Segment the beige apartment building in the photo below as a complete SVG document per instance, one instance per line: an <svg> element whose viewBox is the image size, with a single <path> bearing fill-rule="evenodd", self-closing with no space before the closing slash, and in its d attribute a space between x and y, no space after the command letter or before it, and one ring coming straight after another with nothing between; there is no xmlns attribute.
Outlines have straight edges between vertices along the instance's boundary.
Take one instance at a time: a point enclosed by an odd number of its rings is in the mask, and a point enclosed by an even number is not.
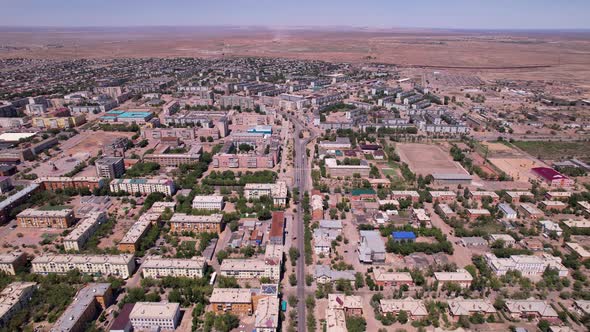
<svg viewBox="0 0 590 332"><path fill-rule="evenodd" d="M190 215L182 213L175 213L170 220L171 232L175 232L179 233L184 231L198 233L208 232L221 233L222 230L223 214L213 214L208 216Z"/></svg>
<svg viewBox="0 0 590 332"><path fill-rule="evenodd" d="M159 256L148 256L142 265L142 273L144 278L158 278L170 276L175 277L202 278L207 265L205 259L202 257L195 257L187 259L163 258Z"/></svg>
<svg viewBox="0 0 590 332"><path fill-rule="evenodd" d="M106 222L107 216L105 212L95 212L90 214L81 220L73 230L65 237L63 241L65 250L68 251L80 251L83 246L94 233L98 227L101 223Z"/></svg>
<svg viewBox="0 0 590 332"><path fill-rule="evenodd" d="M22 309L29 301L32 295L37 288L37 283L33 282L13 282L6 286L0 293L0 326L4 326L8 323L15 313Z"/></svg>
<svg viewBox="0 0 590 332"><path fill-rule="evenodd" d="M26 209L17 215L17 222L19 227L34 228L69 228L75 221L73 209L52 210L48 210Z"/></svg>
<svg viewBox="0 0 590 332"><path fill-rule="evenodd" d="M78 269L81 273L97 275L96 274L108 276L110 275L126 279L130 277L135 267L135 263L133 255L126 254L120 255L82 255L60 254L46 254L32 259L32 272L38 274L47 274L51 273L64 274L71 270Z"/></svg>
<svg viewBox="0 0 590 332"><path fill-rule="evenodd" d="M18 268L25 265L27 260L25 253L20 251L13 251L9 253L0 254L0 271L9 275L16 275Z"/></svg>
<svg viewBox="0 0 590 332"><path fill-rule="evenodd" d="M275 205L282 206L286 204L287 196L287 187L286 182L282 181L278 181L274 184L270 183L265 184L253 183L249 183L245 185L244 190L244 197L247 199L257 199L263 196L267 196L272 197Z"/></svg>

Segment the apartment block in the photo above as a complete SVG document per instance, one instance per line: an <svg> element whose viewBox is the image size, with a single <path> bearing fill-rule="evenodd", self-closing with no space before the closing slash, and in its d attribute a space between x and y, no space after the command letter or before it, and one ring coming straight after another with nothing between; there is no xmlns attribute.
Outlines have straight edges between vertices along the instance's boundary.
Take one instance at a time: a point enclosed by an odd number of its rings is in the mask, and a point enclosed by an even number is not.
<svg viewBox="0 0 590 332"><path fill-rule="evenodd" d="M480 314L486 317L496 313L496 310L490 300L486 299L464 299L460 297L448 301L449 311L452 318L457 322L461 316L470 316L476 314Z"/></svg>
<svg viewBox="0 0 590 332"><path fill-rule="evenodd" d="M367 164L355 165L344 165L338 164L337 160L333 158L325 158L325 164L327 172L333 177L351 177L355 174L359 174L362 177L369 177L370 168Z"/></svg>
<svg viewBox="0 0 590 332"><path fill-rule="evenodd" d="M180 303L154 302L137 302L134 306L129 316L132 327L136 330L153 330L157 331L162 330L174 330L178 327L180 316Z"/></svg>
<svg viewBox="0 0 590 332"><path fill-rule="evenodd" d="M470 287L471 283L472 283L473 279L472 275L467 271L463 269L459 269L455 272L435 272L434 275L435 280L439 282L439 289L446 283L453 283L458 284L462 288L466 288Z"/></svg>
<svg viewBox="0 0 590 332"><path fill-rule="evenodd" d="M124 159L121 157L103 157L95 161L95 165L98 177L114 179L119 178L124 174L125 170Z"/></svg>
<svg viewBox="0 0 590 332"><path fill-rule="evenodd" d="M35 257L32 261L32 272L38 274L47 274L51 273L64 274L71 270L78 269L81 273L90 274L110 275L126 279L130 277L135 268L135 263L133 255L126 254L118 255L83 255L61 254L47 254Z"/></svg>
<svg viewBox="0 0 590 332"><path fill-rule="evenodd" d="M272 198L275 205L282 206L286 205L287 195L288 190L286 182L282 181L278 181L274 184L267 184L249 183L245 185L244 190L244 197L247 199L257 199L263 196L268 196Z"/></svg>
<svg viewBox="0 0 590 332"><path fill-rule="evenodd" d="M224 207L224 197L219 195L209 195L207 196L195 196L192 202L192 208L196 209L211 210L217 210L221 211Z"/></svg>
<svg viewBox="0 0 590 332"><path fill-rule="evenodd" d="M15 313L19 311L26 306L37 287L37 283L33 282L14 282L7 285L0 293L0 326L6 326Z"/></svg>
<svg viewBox="0 0 590 332"><path fill-rule="evenodd" d="M16 275L18 269L26 264L27 258L24 252L18 251L13 251L8 253L0 254L0 271L9 275Z"/></svg>
<svg viewBox="0 0 590 332"><path fill-rule="evenodd" d="M169 179L117 179L110 182L110 190L113 192L117 192L124 191L130 193L135 193L148 194L156 192L159 192L170 196L174 194L176 190L175 185L173 181Z"/></svg>
<svg viewBox="0 0 590 332"><path fill-rule="evenodd" d="M46 210L26 209L17 215L17 222L19 227L28 228L69 228L75 221L73 209L51 210Z"/></svg>
<svg viewBox="0 0 590 332"><path fill-rule="evenodd" d="M276 245L268 244L265 251L265 255L263 259L258 258L248 259L224 259L220 267L220 274L223 276L234 277L237 279L258 279L263 277L267 277L274 281L280 280L280 275L283 252L282 246Z"/></svg>
<svg viewBox="0 0 590 332"><path fill-rule="evenodd" d="M69 305L50 330L50 332L82 332L86 330L86 324L91 321L97 318L102 310L106 309L111 303L113 299L113 293L109 283L91 283L79 291L76 295L73 302Z"/></svg>
<svg viewBox="0 0 590 332"><path fill-rule="evenodd" d="M520 271L522 275L527 277L534 276L541 276L548 266L557 270L560 277L566 277L569 273L568 269L561 263L561 258L546 254L541 255L543 256L527 255L513 255L507 258L499 258L490 253L486 253L484 256L488 265L497 276L505 275L509 271Z"/></svg>
<svg viewBox="0 0 590 332"><path fill-rule="evenodd" d="M353 295L349 296L342 294L328 294L328 308L334 310L343 310L346 316L362 316L363 312L362 298L359 296L355 296Z"/></svg>
<svg viewBox="0 0 590 332"><path fill-rule="evenodd" d="M268 296L260 299L254 313L255 319L255 323L254 327L256 332L276 332L278 328L279 318L279 310L280 302L279 298Z"/></svg>
<svg viewBox="0 0 590 332"><path fill-rule="evenodd" d="M524 218L533 219L538 219L542 217L545 215L543 211L537 208L537 207L530 203L521 203L518 209L519 210L519 214Z"/></svg>
<svg viewBox="0 0 590 332"><path fill-rule="evenodd" d="M378 286L389 287L400 287L404 285L413 286L414 284L413 280L409 272L390 272L382 268L375 268L373 271L373 275L375 282Z"/></svg>
<svg viewBox="0 0 590 332"><path fill-rule="evenodd" d="M98 188L102 188L105 183L104 179L97 177L41 177L34 181L39 184L45 190L49 190L53 191L57 190L74 189L87 189L91 191Z"/></svg>
<svg viewBox="0 0 590 332"><path fill-rule="evenodd" d="M253 307L251 290L246 288L214 288L209 300L211 304L211 308L214 313L231 313L239 316L244 315L251 315L253 312Z"/></svg>
<svg viewBox="0 0 590 332"><path fill-rule="evenodd" d="M218 233L222 232L223 214L213 214L208 216L200 215L189 215L182 213L175 213L170 220L171 232L175 232L179 233L184 231L198 233L209 232Z"/></svg>
<svg viewBox="0 0 590 332"><path fill-rule="evenodd" d="M201 155L202 151L202 147L199 145L193 145L187 152L183 153L168 153L169 147L167 147L159 153L148 154L144 156L144 160L157 163L161 165L161 166L176 167L180 166L182 164L193 164L199 162Z"/></svg>
<svg viewBox="0 0 590 332"><path fill-rule="evenodd" d="M117 245L118 250L122 252L129 253L135 253L139 246L140 241L143 237L150 229L152 225L151 220L144 218L145 219L140 219L134 223L121 240Z"/></svg>
<svg viewBox="0 0 590 332"><path fill-rule="evenodd" d="M83 246L96 230L102 222L106 222L107 216L105 212L94 212L91 213L81 220L80 220L76 226L63 240L65 250L80 251Z"/></svg>
<svg viewBox="0 0 590 332"><path fill-rule="evenodd" d="M205 259L202 257L195 257L187 259L163 258L159 256L148 256L142 265L142 273L144 278L158 278L170 276L175 277L202 278L207 265Z"/></svg>
<svg viewBox="0 0 590 332"><path fill-rule="evenodd" d="M238 154L220 153L213 156L212 167L217 168L251 168L270 169L275 166L275 159L272 154L266 155L260 155L252 153L248 154Z"/></svg>
<svg viewBox="0 0 590 332"><path fill-rule="evenodd" d="M380 309L383 314L390 314L397 315L401 311L405 311L412 320L417 319L425 318L428 314L425 304L423 300L408 297L404 299L380 299Z"/></svg>

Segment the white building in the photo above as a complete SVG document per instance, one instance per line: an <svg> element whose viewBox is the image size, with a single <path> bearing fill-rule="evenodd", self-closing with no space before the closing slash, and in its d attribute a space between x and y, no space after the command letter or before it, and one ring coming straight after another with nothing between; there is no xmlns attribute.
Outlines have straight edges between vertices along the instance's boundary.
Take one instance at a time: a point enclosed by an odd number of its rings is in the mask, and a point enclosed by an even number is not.
<svg viewBox="0 0 590 332"><path fill-rule="evenodd" d="M192 208L196 209L211 210L219 210L219 211L223 210L224 204L224 200L223 196L217 195L210 195L208 196L195 196L192 202Z"/></svg>
<svg viewBox="0 0 590 332"><path fill-rule="evenodd" d="M173 181L169 179L116 179L110 182L110 188L111 192L117 192L124 191L130 193L135 193L148 194L152 193L157 192L163 193L172 196L175 192L175 185Z"/></svg>
<svg viewBox="0 0 590 332"><path fill-rule="evenodd" d="M169 276L176 277L201 278L203 277L205 269L207 265L203 257L194 257L190 259L167 258L163 258L159 256L148 256L142 265L142 273L144 278L157 278Z"/></svg>
<svg viewBox="0 0 590 332"><path fill-rule="evenodd" d="M287 196L287 186L286 182L282 181L278 181L275 183L262 184L256 183L249 183L245 185L244 190L244 197L247 199L257 199L263 196L268 196L272 198L275 204L280 206L286 204Z"/></svg>
<svg viewBox="0 0 590 332"><path fill-rule="evenodd" d="M552 234L554 232L558 237L562 237L563 231L559 225L559 224L554 222L550 220L541 220L543 221L539 221L539 223L542 227L543 232L548 235Z"/></svg>
<svg viewBox="0 0 590 332"><path fill-rule="evenodd" d="M16 275L18 267L25 265L26 261L26 257L24 252L18 251L12 251L8 253L0 254L0 271L9 275Z"/></svg>
<svg viewBox="0 0 590 332"><path fill-rule="evenodd" d="M234 277L237 279L258 279L263 277L267 277L274 281L279 281L283 255L283 248L281 245L267 244L264 258L242 259L224 259L220 267L220 274L223 276Z"/></svg>
<svg viewBox="0 0 590 332"><path fill-rule="evenodd" d="M173 330L177 328L180 316L180 307L179 303L153 302L137 302L134 306L129 316L132 327L137 330L144 329L148 330L156 328L164 330Z"/></svg>
<svg viewBox="0 0 590 332"><path fill-rule="evenodd" d="M71 270L78 269L81 273L92 274L110 275L126 279L130 277L135 267L135 263L133 255L87 255L55 254L46 254L32 259L32 272L38 274L46 274L51 273L64 274Z"/></svg>
<svg viewBox="0 0 590 332"><path fill-rule="evenodd" d="M107 216L105 212L93 212L88 215L79 222L76 226L63 240L65 250L70 251L80 251L83 246L87 241L94 233L101 223L105 222L107 220Z"/></svg>
<svg viewBox="0 0 590 332"><path fill-rule="evenodd" d="M499 258L490 253L486 253L484 256L488 264L494 273L499 276L504 275L509 271L514 270L520 271L523 276L541 276L547 267L557 269L560 277L566 277L569 273L568 269L562 265L560 258L545 254L543 256L525 255L514 255L508 258Z"/></svg>

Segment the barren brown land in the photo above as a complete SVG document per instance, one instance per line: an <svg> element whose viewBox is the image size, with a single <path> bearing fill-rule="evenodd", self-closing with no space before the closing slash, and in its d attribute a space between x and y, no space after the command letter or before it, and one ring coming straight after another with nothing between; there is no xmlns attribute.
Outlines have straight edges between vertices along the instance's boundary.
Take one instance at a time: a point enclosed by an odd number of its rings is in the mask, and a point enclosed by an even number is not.
<svg viewBox="0 0 590 332"><path fill-rule="evenodd" d="M147 28L0 28L0 58L12 58L17 57L59 59L78 58L148 57L215 57L248 56L278 57L346 62L367 62L395 64L404 67L418 67L473 72L485 79L549 80L568 81L584 87L590 87L590 32L487 31L411 30L313 29L290 29L210 27L151 27Z"/></svg>

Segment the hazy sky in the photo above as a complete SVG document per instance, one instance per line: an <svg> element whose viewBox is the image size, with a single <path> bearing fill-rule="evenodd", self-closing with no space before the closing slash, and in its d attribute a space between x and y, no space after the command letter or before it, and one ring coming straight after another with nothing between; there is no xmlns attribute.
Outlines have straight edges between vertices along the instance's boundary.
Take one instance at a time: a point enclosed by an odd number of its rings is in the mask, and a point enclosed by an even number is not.
<svg viewBox="0 0 590 332"><path fill-rule="evenodd" d="M512 29L590 29L590 0L380 0L232 0L27 0L9 1L1 1L0 10L3 14L0 23L4 26L127 26L150 25L241 25L292 26L299 25L393 27Z"/></svg>

